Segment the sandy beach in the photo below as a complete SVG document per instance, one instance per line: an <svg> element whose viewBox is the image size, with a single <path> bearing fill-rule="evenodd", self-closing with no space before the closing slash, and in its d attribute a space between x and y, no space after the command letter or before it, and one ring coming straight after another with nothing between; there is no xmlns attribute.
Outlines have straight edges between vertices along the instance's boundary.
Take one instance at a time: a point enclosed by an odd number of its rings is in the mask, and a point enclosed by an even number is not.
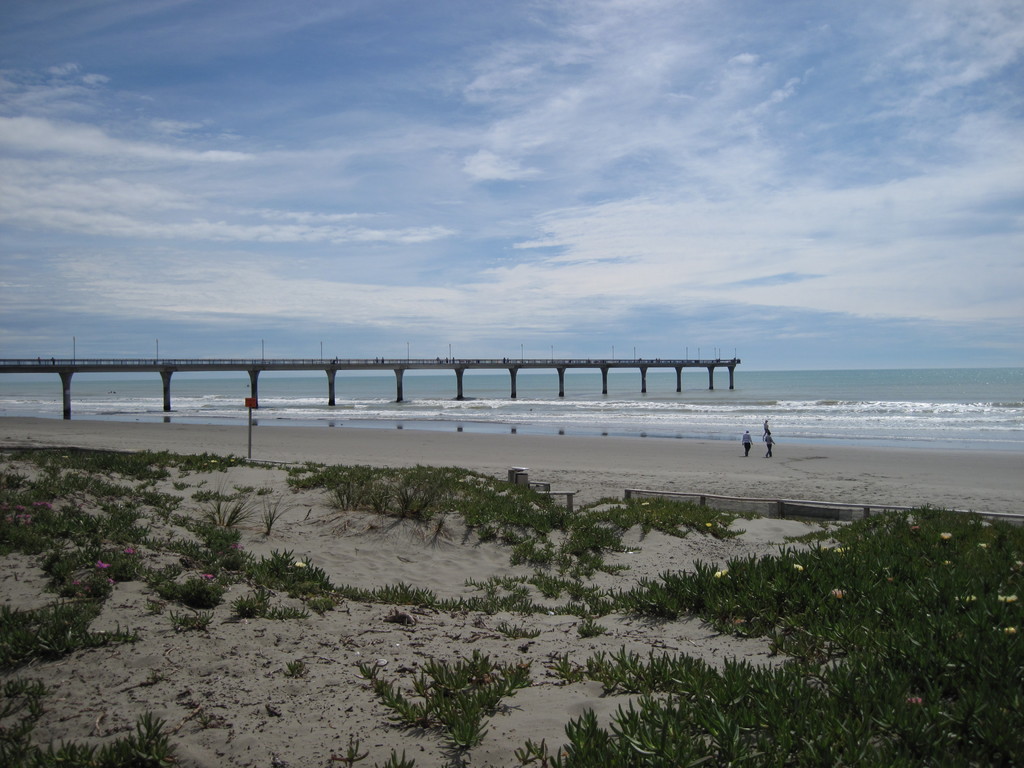
<svg viewBox="0 0 1024 768"><path fill-rule="evenodd" d="M548 671L553 659L567 653L581 662L594 652L687 653L717 666L734 657L758 664L779 664L765 642L718 634L694 618L654 623L615 615L600 618L607 634L582 639L577 616L416 612L410 625L386 621L393 607L352 602L303 620L236 619L231 616L230 602L248 591L244 585L233 586L207 632L174 632L166 617L147 609L153 594L140 581L117 584L93 630L131 627L139 633L139 642L94 649L3 675L39 678L52 690L39 729L46 738L94 743L130 733L139 714L151 710L168 724L181 766L336 766L351 738L358 739L368 765L383 765L394 751L419 765L510 766L526 740L563 743L565 723L591 708L604 721L629 697L605 697L595 683L566 684ZM758 444L746 458L739 443L653 439L546 437L397 430L258 427L253 432L252 458L269 462L464 467L502 478L511 466L528 467L531 480L550 482L553 490L575 491L578 505L622 496L625 488L872 504L919 505L1009 513L1022 512L1024 459L1017 454L840 447L787 446L783 437L770 460ZM448 536L428 543L414 528L377 526L370 515L351 515L342 525L320 493L288 491L284 468L271 465L189 476L187 491L163 481L157 490L184 496L199 486L265 488L280 496L287 510L268 538L255 527L243 530L243 547L257 556L285 549L327 571L333 583L371 589L403 581L447 597L469 596L468 580L530 573L528 568L510 566L507 548L481 541L453 523ZM360 663L377 664L391 680L406 680L429 659L458 659L476 650L501 663L529 664L532 684L504 701L481 744L456 759L439 733L395 726L359 671ZM17 419L0 419L0 448L67 447L247 455L246 427ZM773 553L789 537L807 532L813 526L792 520L759 519L734 523L744 534L727 540L692 535L680 540L655 533L632 538L629 549L608 559L629 569L594 581L599 586L629 588L640 578L692 567L694 561L722 563L733 557ZM0 604L32 609L52 601L43 572L25 555L11 555L0 566ZM503 621L539 632L529 640L511 638L495 629ZM287 665L300 660L308 671L302 678L285 675Z"/></svg>
<svg viewBox="0 0 1024 768"><path fill-rule="evenodd" d="M763 446L756 442L749 456L745 458L737 435L736 442L643 438L502 435L393 429L254 427L251 458L268 461L389 466L439 465L465 467L504 478L509 467L528 467L531 480L552 482L552 489L578 491L582 504L607 496L621 498L626 487L725 495L903 506L923 505L988 512L1020 513L1024 496L1024 456L1017 453L834 446L787 445L784 436L778 436L773 458L765 460ZM61 446L126 450L152 450L246 456L248 449L247 427L10 418L0 420L0 446Z"/></svg>

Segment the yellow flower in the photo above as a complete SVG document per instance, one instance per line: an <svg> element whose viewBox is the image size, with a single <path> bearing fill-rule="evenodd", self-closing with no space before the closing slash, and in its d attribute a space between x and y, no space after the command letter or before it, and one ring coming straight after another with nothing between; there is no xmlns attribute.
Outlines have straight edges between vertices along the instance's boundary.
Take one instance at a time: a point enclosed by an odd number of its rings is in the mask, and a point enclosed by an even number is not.
<svg viewBox="0 0 1024 768"><path fill-rule="evenodd" d="M724 569L717 571L714 575L715 578L719 578L719 579L728 574L728 569Z"/></svg>
<svg viewBox="0 0 1024 768"><path fill-rule="evenodd" d="M294 567L300 568L304 568L306 567L306 563L302 561L297 561L294 563Z"/></svg>
<svg viewBox="0 0 1024 768"><path fill-rule="evenodd" d="M706 522L706 527L713 527L713 523L709 522L707 524Z"/></svg>
<svg viewBox="0 0 1024 768"><path fill-rule="evenodd" d="M945 565L952 565L952 561L948 560L944 560L943 563Z"/></svg>
<svg viewBox="0 0 1024 768"><path fill-rule="evenodd" d="M948 540L952 538L954 534L947 532L944 532L940 533L940 538L944 540Z"/></svg>
<svg viewBox="0 0 1024 768"><path fill-rule="evenodd" d="M981 548L986 549L988 548L988 544L986 543L979 543L979 545L977 545Z"/></svg>
<svg viewBox="0 0 1024 768"><path fill-rule="evenodd" d="M965 597L961 598L962 602L969 603L977 601L977 596L972 594Z"/></svg>
<svg viewBox="0 0 1024 768"><path fill-rule="evenodd" d="M1018 598L1016 594L1012 594L1014 595L1009 595L1005 596L1001 595L998 596L998 602L1010 603L1017 602Z"/></svg>
<svg viewBox="0 0 1024 768"><path fill-rule="evenodd" d="M840 589L833 589L831 593L836 599L842 599L844 596L844 591Z"/></svg>
<svg viewBox="0 0 1024 768"><path fill-rule="evenodd" d="M793 568L798 571L803 571L804 567L798 563L793 565Z"/></svg>
<svg viewBox="0 0 1024 768"><path fill-rule="evenodd" d="M1012 635L1017 633L1017 628L1015 627L1007 627L1004 629L1004 633Z"/></svg>

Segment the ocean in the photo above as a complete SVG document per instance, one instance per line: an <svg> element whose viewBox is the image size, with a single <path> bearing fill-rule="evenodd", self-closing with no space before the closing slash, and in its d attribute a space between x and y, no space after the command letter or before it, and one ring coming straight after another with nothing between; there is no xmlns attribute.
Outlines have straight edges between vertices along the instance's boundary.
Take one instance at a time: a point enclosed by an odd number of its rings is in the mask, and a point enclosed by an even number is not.
<svg viewBox="0 0 1024 768"><path fill-rule="evenodd" d="M674 370L649 370L646 395L641 393L640 371L611 370L608 377L608 395L602 395L599 371L566 371L564 397L559 397L556 371L519 371L516 400L511 398L508 372L466 372L463 401L457 401L455 373L406 371L403 382L404 400L396 403L396 378L391 374L337 373L335 407L328 406L327 375L262 372L259 379L259 409L254 412L254 424L339 428L373 427L476 432L737 440L746 429L759 441L766 418L778 443L884 445L923 448L951 448L1024 452L1024 368L749 372L737 367L734 390L729 390L726 370L716 370L714 390L709 390L706 369L684 370L682 392L677 392ZM135 373L132 378L80 373L72 377L72 419L245 425L249 415L243 400L249 393L249 375L176 373L171 380L172 412L164 413L160 375ZM0 417L62 418L61 384L57 375L0 374Z"/></svg>

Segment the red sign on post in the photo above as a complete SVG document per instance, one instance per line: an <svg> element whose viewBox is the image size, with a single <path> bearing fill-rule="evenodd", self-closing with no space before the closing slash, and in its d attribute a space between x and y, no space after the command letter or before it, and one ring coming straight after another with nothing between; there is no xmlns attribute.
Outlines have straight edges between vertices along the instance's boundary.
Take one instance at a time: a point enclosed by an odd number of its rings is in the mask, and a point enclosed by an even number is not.
<svg viewBox="0 0 1024 768"><path fill-rule="evenodd" d="M258 408L257 402L257 398L253 397L245 397L245 407L250 408Z"/></svg>

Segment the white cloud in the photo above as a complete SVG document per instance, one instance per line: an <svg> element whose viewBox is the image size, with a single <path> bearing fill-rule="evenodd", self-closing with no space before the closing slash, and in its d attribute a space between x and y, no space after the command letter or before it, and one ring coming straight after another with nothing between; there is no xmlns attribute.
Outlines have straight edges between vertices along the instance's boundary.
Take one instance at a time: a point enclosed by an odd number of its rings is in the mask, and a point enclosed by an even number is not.
<svg viewBox="0 0 1024 768"><path fill-rule="evenodd" d="M481 150L464 160L463 170L471 177L478 180L519 180L531 178L539 175L540 171L534 168L523 168L518 162L501 158L493 152L486 150Z"/></svg>
<svg viewBox="0 0 1024 768"><path fill-rule="evenodd" d="M51 152L72 155L127 157L141 160L169 163L192 162L237 162L249 159L249 154L233 151L211 150L197 151L149 142L126 141L109 136L104 130L93 126L73 123L58 123L47 119L23 116L19 117L0 117L0 145L17 152Z"/></svg>

